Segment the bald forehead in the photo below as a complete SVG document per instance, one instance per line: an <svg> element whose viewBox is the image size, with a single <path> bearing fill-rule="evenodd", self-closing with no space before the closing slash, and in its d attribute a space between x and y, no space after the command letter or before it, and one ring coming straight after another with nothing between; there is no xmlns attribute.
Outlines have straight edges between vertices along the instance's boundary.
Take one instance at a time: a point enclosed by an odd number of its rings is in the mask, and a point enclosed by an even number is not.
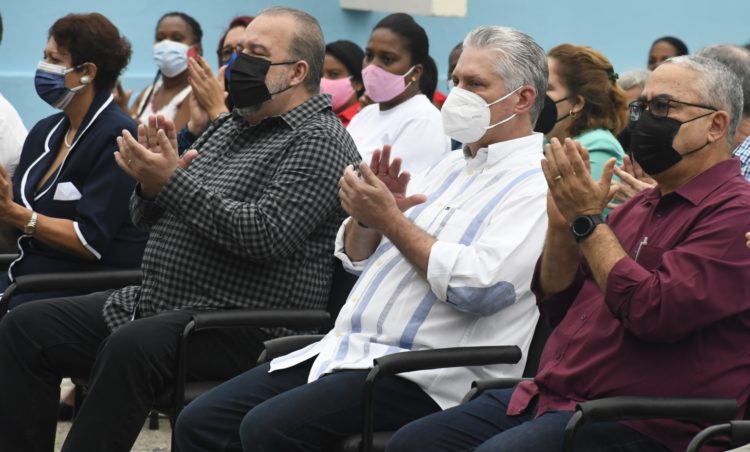
<svg viewBox="0 0 750 452"><path fill-rule="evenodd" d="M699 75L693 70L676 64L668 63L659 66L652 72L647 81L644 90L644 95L649 99L658 96L666 95L678 100L693 102L700 100L703 93L699 93L698 90L702 84L698 83Z"/></svg>
<svg viewBox="0 0 750 452"><path fill-rule="evenodd" d="M294 35L299 24L292 16L281 14L261 14L254 19L248 26L245 31L243 44L244 48L244 52L259 56L266 57L274 60L286 57Z"/></svg>

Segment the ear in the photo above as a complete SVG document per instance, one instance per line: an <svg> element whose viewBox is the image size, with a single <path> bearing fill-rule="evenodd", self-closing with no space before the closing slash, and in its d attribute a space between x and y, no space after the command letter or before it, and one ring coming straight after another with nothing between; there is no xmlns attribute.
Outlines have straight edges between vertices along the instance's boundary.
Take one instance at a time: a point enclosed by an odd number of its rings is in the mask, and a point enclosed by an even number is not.
<svg viewBox="0 0 750 452"><path fill-rule="evenodd" d="M728 131L730 120L728 113L724 111L718 111L713 114L713 118L710 122L708 130L708 141L712 143L726 137ZM730 141L735 137L729 137Z"/></svg>
<svg viewBox="0 0 750 452"><path fill-rule="evenodd" d="M416 82L420 80L423 74L423 65L421 64L417 64L409 75L407 80Z"/></svg>
<svg viewBox="0 0 750 452"><path fill-rule="evenodd" d="M537 98L537 94L535 89L530 85L524 85L518 92L519 96L519 100L514 110L515 114L522 114L528 112L533 106Z"/></svg>
<svg viewBox="0 0 750 452"><path fill-rule="evenodd" d="M300 60L296 62L292 71L292 76L289 82L290 86L296 86L303 83L309 73L309 67L308 63L304 60Z"/></svg>
<svg viewBox="0 0 750 452"><path fill-rule="evenodd" d="M580 112L584 109L586 101L584 97L578 94L575 98L575 102L572 107L571 110L576 114Z"/></svg>
<svg viewBox="0 0 750 452"><path fill-rule="evenodd" d="M88 81L87 84L92 84L97 74L97 66L92 63L85 63L81 69L82 76L88 77Z"/></svg>

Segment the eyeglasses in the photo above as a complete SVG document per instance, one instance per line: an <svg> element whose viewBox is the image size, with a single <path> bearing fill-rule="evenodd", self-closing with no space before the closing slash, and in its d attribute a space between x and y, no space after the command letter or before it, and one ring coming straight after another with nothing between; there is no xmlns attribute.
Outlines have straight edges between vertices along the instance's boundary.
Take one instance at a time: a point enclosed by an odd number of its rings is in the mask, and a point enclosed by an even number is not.
<svg viewBox="0 0 750 452"><path fill-rule="evenodd" d="M242 44L238 44L234 47L228 46L224 46L218 53L223 63L227 62L231 57L234 52L241 53L243 49Z"/></svg>
<svg viewBox="0 0 750 452"><path fill-rule="evenodd" d="M629 104L629 111L630 121L635 122L639 120L644 110L648 109L654 117L661 118L667 117L673 104L678 104L700 108L714 111L718 111L717 108L710 106L690 103L664 97L653 97L650 101L642 100L637 100Z"/></svg>

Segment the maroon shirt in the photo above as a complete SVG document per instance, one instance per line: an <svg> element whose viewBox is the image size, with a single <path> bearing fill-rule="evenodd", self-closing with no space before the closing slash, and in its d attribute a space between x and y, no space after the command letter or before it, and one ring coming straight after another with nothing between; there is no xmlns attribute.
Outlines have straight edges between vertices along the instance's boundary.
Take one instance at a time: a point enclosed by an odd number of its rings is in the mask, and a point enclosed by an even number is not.
<svg viewBox="0 0 750 452"><path fill-rule="evenodd" d="M750 184L741 177L737 158L715 165L672 193L661 197L658 188L647 190L613 211L608 218L608 223L629 255L617 262L608 276L606 296L602 294L583 258L574 283L564 292L545 297L540 292L538 263L532 284L542 317L554 328L544 348L538 373L534 381L521 383L512 396L507 413L514 416L524 411L533 397L539 395L537 416L550 411L573 411L577 402L612 396L709 397L736 398L741 407L737 417L743 416L750 391L750 250L746 247L744 233L750 231ZM684 450L691 438L703 427L671 420L625 422L628 426L674 450Z"/></svg>

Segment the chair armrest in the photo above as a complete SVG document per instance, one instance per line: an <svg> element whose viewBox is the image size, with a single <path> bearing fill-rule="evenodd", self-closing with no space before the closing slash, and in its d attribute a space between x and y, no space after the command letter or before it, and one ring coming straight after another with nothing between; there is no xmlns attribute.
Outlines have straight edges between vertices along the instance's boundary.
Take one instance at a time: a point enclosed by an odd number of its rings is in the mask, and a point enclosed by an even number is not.
<svg viewBox="0 0 750 452"><path fill-rule="evenodd" d="M728 423L710 426L701 431L692 439L687 448L687 452L699 452L702 446L714 437L723 436L729 437L731 447L745 445L750 443L750 421L746 420L736 420Z"/></svg>
<svg viewBox="0 0 750 452"><path fill-rule="evenodd" d="M278 327L301 328L320 328L330 321L330 314L323 310L284 310L234 309L232 310L210 311L195 312L192 316L192 327L188 329L187 326L183 336L189 335L193 332L211 328L238 327Z"/></svg>
<svg viewBox="0 0 750 452"><path fill-rule="evenodd" d="M381 357L374 360L374 366L371 372L377 372L378 377L414 371L441 368L457 367L480 366L494 364L514 364L521 360L522 352L518 346L486 346L484 347L461 347L401 352Z"/></svg>
<svg viewBox="0 0 750 452"><path fill-rule="evenodd" d="M42 291L66 289L82 289L103 290L123 287L129 285L136 285L141 283L142 274L140 269L127 270L98 271L84 272L52 273L26 275L15 278L15 293L24 293Z"/></svg>
<svg viewBox="0 0 750 452"><path fill-rule="evenodd" d="M276 358L300 349L306 346L321 340L325 336L321 335L299 335L295 336L287 336L272 339L264 342L265 349L258 358L258 364L268 362Z"/></svg>
<svg viewBox="0 0 750 452"><path fill-rule="evenodd" d="M8 311L13 295L24 293L71 289L86 289L92 292L109 289L116 289L130 285L136 285L141 283L142 275L140 268L130 270L116 270L81 272L53 273L32 274L16 277L13 282L8 286L0 299L0 318Z"/></svg>
<svg viewBox="0 0 750 452"><path fill-rule="evenodd" d="M573 452L576 429L581 426L594 422L628 420L661 419L676 419L686 421L726 422L735 418L738 410L736 399L716 398L678 398L636 397L628 396L606 398L584 402L577 405L576 412L565 427L565 441L563 450L567 452Z"/></svg>
<svg viewBox="0 0 750 452"><path fill-rule="evenodd" d="M373 397L373 386L380 377L407 372L440 368L479 366L497 364L514 364L519 362L522 356L520 348L516 346L487 346L485 347L462 347L402 352L389 355L375 359L373 368L366 377L364 388L364 418L362 440L362 452L371 452L373 443L374 404Z"/></svg>
<svg viewBox="0 0 750 452"><path fill-rule="evenodd" d="M194 312L191 320L185 326L179 344L175 382L174 405L175 409L181 410L184 405L184 391L187 373L188 351L190 340L193 333L207 329L241 327L284 327L305 329L310 328L319 328L326 325L330 320L330 315L327 311L319 310L283 310L236 309L232 310ZM175 418L179 415L179 411L173 414Z"/></svg>
<svg viewBox="0 0 750 452"><path fill-rule="evenodd" d="M461 402L462 404L471 401L485 391L493 389L510 389L522 381L533 381L533 378L496 378L492 379L479 380L472 382L471 388L464 397Z"/></svg>

